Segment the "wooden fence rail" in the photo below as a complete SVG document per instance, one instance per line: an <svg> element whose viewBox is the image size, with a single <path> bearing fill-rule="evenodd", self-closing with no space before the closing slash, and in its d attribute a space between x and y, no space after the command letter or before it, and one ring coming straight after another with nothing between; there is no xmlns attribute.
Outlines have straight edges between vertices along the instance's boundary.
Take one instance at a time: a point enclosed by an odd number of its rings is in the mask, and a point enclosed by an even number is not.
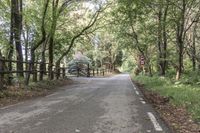
<svg viewBox="0 0 200 133"><path fill-rule="evenodd" d="M84 74L88 77L94 76L92 77L97 76L104 76L106 75L104 74L109 72L105 70L107 69L94 68L90 68L85 70L83 69L77 69L76 74L77 77L79 77L83 75L80 73L86 73Z"/></svg>
<svg viewBox="0 0 200 133"><path fill-rule="evenodd" d="M19 74L21 74L23 75L23 79L25 84L28 85L30 80L32 79L33 82L41 81L44 80L44 77L49 75L48 67L49 63L39 62L30 62L22 61L24 62L13 60L7 60L0 57L0 90L4 83L5 84L11 84L12 82L12 80L15 76L19 78ZM87 77L94 76L104 76L107 71L108 73L108 70L97 68L90 68L90 67L89 63L87 66L88 67L83 69L79 67L78 68L79 64L77 64L77 71L76 75L77 77L82 76L84 76L80 74L84 72ZM68 71L67 70L68 68L64 66L57 68L56 69L54 65L53 68L53 79L57 79L66 77ZM18 63L22 63L24 68L25 69L20 71L16 70L16 65ZM12 71L8 69L9 62L10 63L11 63L13 67ZM15 65L13 65L14 63Z"/></svg>
<svg viewBox="0 0 200 133"><path fill-rule="evenodd" d="M1 84L5 83L9 83L13 78L15 73L17 78L19 76L17 75L22 73L25 81L24 83L27 85L28 85L30 80L30 76L32 75L32 80L33 82L37 82L38 80L38 72L39 74L39 81L41 81L45 78L43 77L49 73L47 66L50 63L38 62L28 62L22 61L24 62L13 60L7 60L0 58L0 82ZM7 66L8 66L8 63L22 63L24 68L24 70L19 70L21 71L16 70L16 66L10 71ZM56 72L55 67L53 73L55 75L58 80L62 74L62 77L65 77L65 67L59 67L57 71ZM6 78L7 76L7 80Z"/></svg>

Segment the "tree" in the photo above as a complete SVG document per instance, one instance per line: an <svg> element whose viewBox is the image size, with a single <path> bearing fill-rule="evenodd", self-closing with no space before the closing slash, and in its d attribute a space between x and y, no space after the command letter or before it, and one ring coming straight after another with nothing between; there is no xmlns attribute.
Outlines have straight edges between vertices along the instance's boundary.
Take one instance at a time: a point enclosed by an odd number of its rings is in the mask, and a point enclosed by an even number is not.
<svg viewBox="0 0 200 133"><path fill-rule="evenodd" d="M11 9L12 7L11 12L11 16L14 18L11 18L11 28L13 28L14 40L16 49L17 63L17 71L23 71L23 57L21 41L22 25L22 0L11 0L11 6L12 4ZM11 35L10 39L11 38L10 40L11 44L12 45L12 36L13 36L11 32L10 37ZM21 76L22 76L23 78L23 72L18 75ZM12 46L11 47L11 54L12 52ZM13 23L13 27L12 26Z"/></svg>

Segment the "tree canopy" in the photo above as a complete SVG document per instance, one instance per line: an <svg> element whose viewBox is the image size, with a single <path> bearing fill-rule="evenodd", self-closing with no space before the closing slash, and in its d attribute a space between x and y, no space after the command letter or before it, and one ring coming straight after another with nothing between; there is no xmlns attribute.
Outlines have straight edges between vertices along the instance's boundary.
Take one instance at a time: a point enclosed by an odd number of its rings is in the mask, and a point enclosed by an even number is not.
<svg viewBox="0 0 200 133"><path fill-rule="evenodd" d="M48 63L49 79L53 78L52 76L54 69L58 69L61 64L66 65L72 59L74 54L78 51L82 52L92 60L92 65L99 67L108 67L113 70L117 68L123 70L133 71L137 74L143 72L151 76L155 74L165 76L169 73L174 73L174 76L178 81L184 73L195 71L199 71L200 66L199 37L199 33L200 2L197 0L134 0L93 0L89 1L79 0L43 0L39 1L25 0L5 0L0 2L0 53L5 59L18 61L16 68L18 71L28 70L28 67L24 67L21 61L31 62L31 69L34 69L35 62ZM14 68L13 64L8 62L7 64L9 72ZM24 77L23 72L17 76ZM144 63L140 64L142 59Z"/></svg>

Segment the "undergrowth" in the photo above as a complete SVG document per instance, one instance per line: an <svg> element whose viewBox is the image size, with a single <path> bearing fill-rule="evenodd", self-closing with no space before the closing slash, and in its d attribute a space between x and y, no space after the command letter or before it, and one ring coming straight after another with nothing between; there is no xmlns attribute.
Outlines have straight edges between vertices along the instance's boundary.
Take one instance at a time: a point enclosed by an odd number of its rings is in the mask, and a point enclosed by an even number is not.
<svg viewBox="0 0 200 133"><path fill-rule="evenodd" d="M140 83L144 84L145 88L159 93L163 96L171 97L170 98L170 102L175 105L177 106L181 106L185 107L192 116L196 121L200 121L200 87L199 83L200 78L193 76L194 78L189 77L191 76L183 76L183 77L180 81L176 81L172 78L161 77L157 76L152 77L144 76L140 75L140 76L133 77L134 80L139 82Z"/></svg>
<svg viewBox="0 0 200 133"><path fill-rule="evenodd" d="M71 83L72 81L68 79L64 79L62 80L55 80L51 81L47 80L45 81L35 83L33 82L28 86L22 85L24 84L19 85L7 86L7 88L0 91L0 101L1 103L1 99L11 98L14 99L22 99L27 97L31 97L39 95L43 95L47 92L56 88L60 86L66 85Z"/></svg>

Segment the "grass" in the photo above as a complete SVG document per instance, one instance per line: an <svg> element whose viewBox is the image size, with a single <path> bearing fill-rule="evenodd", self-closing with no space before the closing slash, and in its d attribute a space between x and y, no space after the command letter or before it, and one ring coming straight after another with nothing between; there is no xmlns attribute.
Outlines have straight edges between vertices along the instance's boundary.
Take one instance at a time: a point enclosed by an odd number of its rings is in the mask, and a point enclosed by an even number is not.
<svg viewBox="0 0 200 133"><path fill-rule="evenodd" d="M192 79L185 77L181 80L177 82L175 82L175 80L169 78L154 76L155 77L141 76L142 75L134 77L133 78L134 80L144 84L145 88L159 93L163 96L165 96L172 97L171 102L173 104L177 106L181 106L185 107L192 116L196 121L200 121L200 88L199 81L193 82L190 81L194 81Z"/></svg>
<svg viewBox="0 0 200 133"><path fill-rule="evenodd" d="M58 80L48 81L48 80L40 82L35 83L31 82L29 86L20 85L12 86L7 87L7 89L1 90L0 91L0 107L11 104L15 103L19 101L28 99L40 96L44 96L46 95L57 88L62 86L67 85L72 83L72 81L68 79L61 79L63 80Z"/></svg>

